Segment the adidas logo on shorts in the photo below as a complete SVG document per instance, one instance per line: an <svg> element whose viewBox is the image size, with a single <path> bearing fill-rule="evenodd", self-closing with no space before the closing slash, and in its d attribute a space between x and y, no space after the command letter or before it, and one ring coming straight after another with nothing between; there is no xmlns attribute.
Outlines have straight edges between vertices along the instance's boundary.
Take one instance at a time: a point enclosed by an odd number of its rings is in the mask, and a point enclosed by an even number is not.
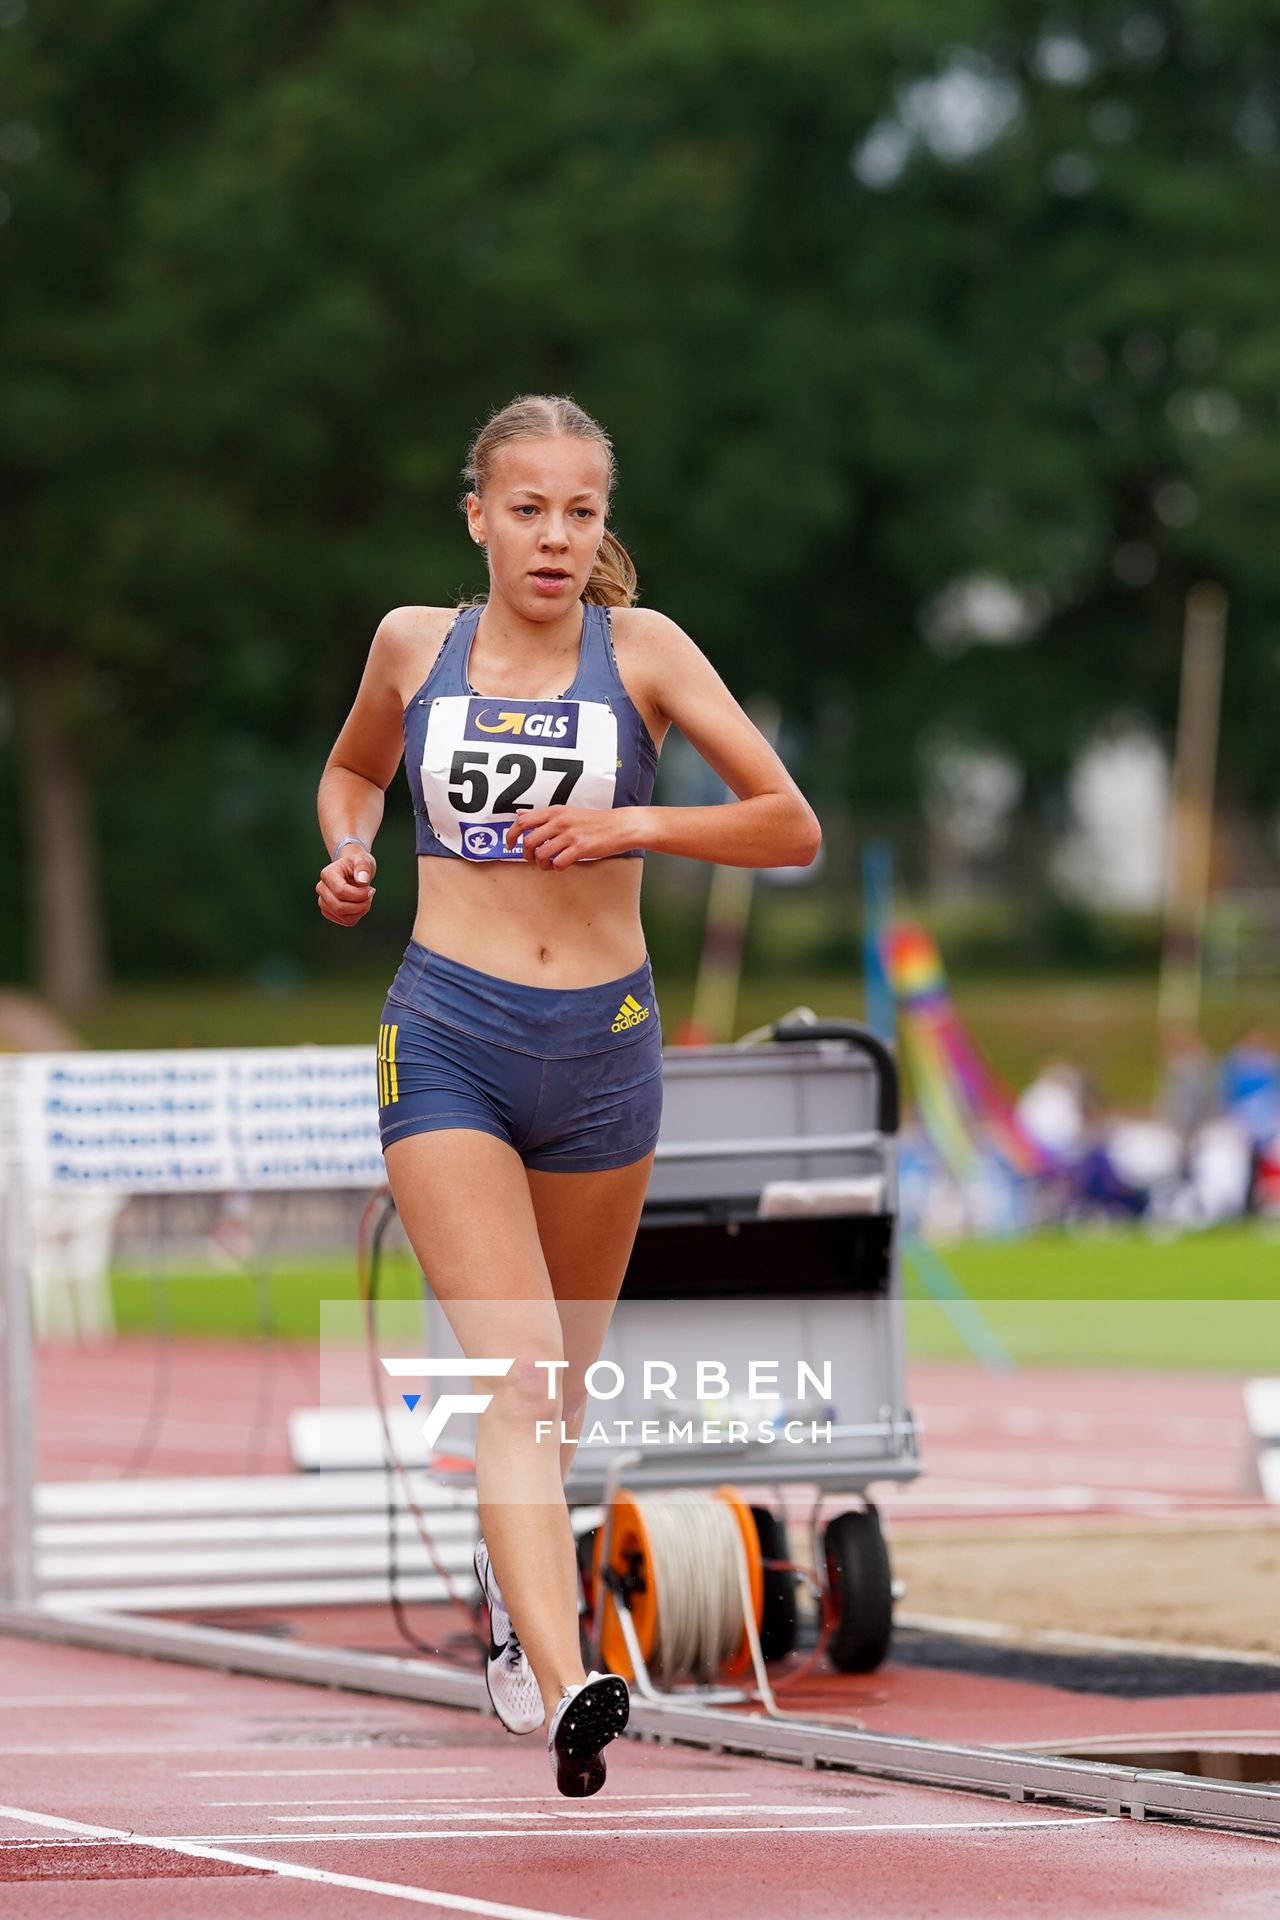
<svg viewBox="0 0 1280 1920"><path fill-rule="evenodd" d="M641 1024L649 1018L651 1010L641 1005L632 995L628 994L622 1003L612 1024L611 1031L617 1033Z"/></svg>
<svg viewBox="0 0 1280 1920"><path fill-rule="evenodd" d="M378 1098L380 1107L397 1103L399 1098L396 1047L399 1028L397 1024L380 1024L377 1053Z"/></svg>

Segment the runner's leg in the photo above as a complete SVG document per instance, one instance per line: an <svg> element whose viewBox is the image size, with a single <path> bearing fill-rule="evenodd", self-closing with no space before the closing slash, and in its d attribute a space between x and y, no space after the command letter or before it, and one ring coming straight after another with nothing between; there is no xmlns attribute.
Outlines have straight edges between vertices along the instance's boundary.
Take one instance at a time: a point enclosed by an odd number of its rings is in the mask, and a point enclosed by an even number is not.
<svg viewBox="0 0 1280 1920"><path fill-rule="evenodd" d="M543 1254L560 1314L567 1367L563 1375L563 1419L566 1432L575 1438L580 1432L586 1406L585 1373L599 1355L628 1264L653 1163L653 1152L624 1167L588 1173L556 1173L528 1169L527 1178ZM561 1445L561 1478L569 1473L576 1450L573 1437Z"/></svg>
<svg viewBox="0 0 1280 1920"><path fill-rule="evenodd" d="M525 1169L512 1147L481 1130L448 1128L408 1135L387 1145L386 1167L398 1213L416 1256L465 1353L472 1357L511 1356L515 1361L504 1380L477 1380L476 1389L494 1396L477 1423L476 1481L481 1526L501 1592L542 1693L548 1717L561 1697L561 1687L584 1681L578 1638L576 1561L554 1437L537 1444L535 1422L560 1420L560 1394L548 1398L548 1372L535 1363L565 1358L560 1326Z"/></svg>

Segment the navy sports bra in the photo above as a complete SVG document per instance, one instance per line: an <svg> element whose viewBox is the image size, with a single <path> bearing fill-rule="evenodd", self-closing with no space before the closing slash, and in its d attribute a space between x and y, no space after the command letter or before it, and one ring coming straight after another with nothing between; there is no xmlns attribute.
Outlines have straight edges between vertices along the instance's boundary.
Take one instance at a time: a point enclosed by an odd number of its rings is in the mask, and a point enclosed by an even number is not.
<svg viewBox="0 0 1280 1920"><path fill-rule="evenodd" d="M653 739L618 674L607 609L585 602L577 673L563 695L545 700L476 695L467 677L470 649L483 607L464 607L453 621L428 678L404 711L405 766L415 812L417 853L477 860L524 860L520 848L506 849L502 830L525 809L560 804L607 808L647 805L652 794L658 755Z"/></svg>

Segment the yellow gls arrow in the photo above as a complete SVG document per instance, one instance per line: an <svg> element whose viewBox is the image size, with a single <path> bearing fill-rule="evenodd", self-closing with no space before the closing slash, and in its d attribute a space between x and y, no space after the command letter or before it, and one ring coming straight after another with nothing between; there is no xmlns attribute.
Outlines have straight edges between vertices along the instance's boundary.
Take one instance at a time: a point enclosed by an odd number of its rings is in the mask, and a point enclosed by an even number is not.
<svg viewBox="0 0 1280 1920"><path fill-rule="evenodd" d="M506 731L520 733L525 717L525 713L500 710L497 725L488 725L482 716L477 716L474 723L480 730L495 733Z"/></svg>

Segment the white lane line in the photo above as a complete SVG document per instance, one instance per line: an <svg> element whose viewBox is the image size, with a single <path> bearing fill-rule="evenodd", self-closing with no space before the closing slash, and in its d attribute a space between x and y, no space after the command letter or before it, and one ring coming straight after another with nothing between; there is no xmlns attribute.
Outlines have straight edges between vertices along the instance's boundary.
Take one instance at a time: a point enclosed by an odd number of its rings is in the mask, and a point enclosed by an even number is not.
<svg viewBox="0 0 1280 1920"><path fill-rule="evenodd" d="M64 1708L78 1711L85 1707L96 1708L149 1707L163 1705L190 1705L207 1699L208 1695L187 1693L157 1692L153 1693L109 1694L47 1694L24 1696L8 1695L0 1699L0 1707L8 1709L37 1708Z"/></svg>
<svg viewBox="0 0 1280 1920"><path fill-rule="evenodd" d="M1166 1447L1149 1448L1150 1459L1142 1458L1142 1450L1125 1448L1118 1458L1114 1449L1101 1450L1084 1461L1080 1452L1058 1453L1029 1448L1005 1454L979 1447L948 1449L932 1472L944 1472L949 1479L958 1476L1012 1487L1043 1477L1051 1483L1073 1483L1084 1469L1092 1476L1090 1484L1100 1489L1123 1486L1134 1479L1145 1483L1134 1491L1148 1492L1170 1488L1184 1495L1197 1489L1189 1488L1186 1464L1170 1460ZM1211 1491L1220 1483L1213 1479L1202 1482L1205 1491ZM1234 1483L1223 1490L1235 1494Z"/></svg>
<svg viewBox="0 0 1280 1920"><path fill-rule="evenodd" d="M456 1806L463 1805L533 1803L561 1807L563 1795L478 1795L466 1793L452 1796L309 1796L304 1800L215 1800L203 1802L206 1807L233 1807L307 1806L324 1804L378 1807L404 1803L418 1807L432 1805ZM740 1792L613 1793L610 1800L631 1800L660 1801L677 1798L682 1802L690 1800L748 1800L750 1795L744 1790Z"/></svg>
<svg viewBox="0 0 1280 1920"><path fill-rule="evenodd" d="M915 1413L924 1433L932 1427L936 1435L979 1432L994 1426L999 1430L1023 1435L1045 1430L1058 1438L1090 1439L1113 1446L1167 1444L1235 1446L1246 1424L1240 1417L1226 1413L1215 1415L1177 1415L1153 1412L1148 1416L1132 1413L1092 1413L1072 1408L1050 1409L1019 1405L991 1411L970 1406L915 1403Z"/></svg>
<svg viewBox="0 0 1280 1920"><path fill-rule="evenodd" d="M256 1754L275 1750L268 1746L255 1744L247 1745L237 1739L223 1743L206 1741L196 1745L185 1745L177 1742L112 1744L0 1744L0 1756L97 1756L152 1755L173 1758L180 1755L205 1755L240 1752ZM370 1758L383 1749L368 1745L351 1744L325 1750L359 1753ZM488 1771L487 1767L451 1768L446 1769L450 1774L464 1771L481 1772ZM242 1769L217 1770L228 1777L241 1777ZM363 1772L363 1767L332 1769L337 1774L355 1771ZM270 1774L291 1771L271 1768L258 1771ZM295 1771L324 1773L331 1769L300 1769ZM379 1767L378 1772L393 1770Z"/></svg>
<svg viewBox="0 0 1280 1920"><path fill-rule="evenodd" d="M433 1907L476 1915L485 1920L580 1920L577 1916L476 1898L458 1893L431 1890L304 1866L298 1863L265 1860L202 1842L143 1835L1 1805L0 1814L64 1833L161 1852L176 1853L198 1859L213 1859L311 1883L328 1884Z"/></svg>
<svg viewBox="0 0 1280 1920"><path fill-rule="evenodd" d="M1280 1741L1280 1728L1256 1727L1243 1729L1160 1730L1155 1732L1114 1733L1103 1735L1075 1737L1018 1744L1018 1753L1042 1752L1051 1757L1065 1755L1069 1750L1074 1757L1085 1752L1098 1754L1105 1759L1112 1750L1123 1753L1152 1748L1161 1749L1196 1747L1212 1750L1213 1742L1232 1741L1246 1744L1259 1743L1258 1752L1272 1755Z"/></svg>
<svg viewBox="0 0 1280 1920"><path fill-rule="evenodd" d="M683 1808L674 1806L614 1810L611 1806L601 1809L559 1806L545 1813L526 1808L506 1813L492 1806L473 1812L456 1801L439 1803L419 1802L418 1807L434 1804L446 1804L451 1810L438 1816L417 1811L401 1813L389 1812L376 1808L367 1813L314 1815L300 1814L294 1817L296 1824L344 1823L363 1820L412 1821L433 1818L448 1821L456 1819L541 1820L556 1818L595 1820L624 1818L633 1820L694 1819L719 1815L727 1819L739 1819L745 1815L846 1814L846 1806L815 1807L793 1803L763 1803L744 1806ZM288 1825L289 1815L272 1815L273 1820Z"/></svg>
<svg viewBox="0 0 1280 1920"><path fill-rule="evenodd" d="M767 1826L639 1828L635 1827L587 1827L576 1829L558 1824L537 1827L478 1829L364 1832L227 1835L172 1837L172 1844L212 1846L252 1844L275 1846L341 1844L348 1847L370 1841L505 1839L547 1837L563 1841L577 1837L593 1840L609 1837L636 1839L714 1836L724 1839L755 1835L774 1836L807 1833L875 1835L912 1833L950 1835L960 1832L1027 1832L1120 1823L1121 1815L1083 1815L1042 1818L1015 1817L1000 1821L851 1824L844 1825L775 1823Z"/></svg>
<svg viewBox="0 0 1280 1920"><path fill-rule="evenodd" d="M958 1510L977 1508L982 1516L989 1512L1017 1516L1041 1511L1073 1517L1089 1515L1099 1509L1140 1516L1159 1516L1173 1512L1232 1512L1243 1509L1251 1517L1264 1517L1272 1511L1260 1499L1244 1499L1212 1489L1179 1494L1139 1488L1105 1487L1062 1481L1037 1483L1034 1479L1016 1487L998 1484L986 1478L946 1478L932 1470L929 1489L885 1486L884 1503L893 1505L896 1518L950 1517Z"/></svg>
<svg viewBox="0 0 1280 1920"><path fill-rule="evenodd" d="M449 1774L487 1772L489 1768L481 1766L429 1766L401 1765L369 1767L362 1765L357 1767L340 1766L317 1768L267 1768L181 1769L175 1770L183 1777L201 1778L298 1777L323 1777L327 1775L340 1779L351 1773L357 1773L363 1777L374 1773L378 1776L398 1774Z"/></svg>
<svg viewBox="0 0 1280 1920"><path fill-rule="evenodd" d="M479 1795L465 1792L446 1796L407 1795L385 1796L361 1795L327 1796L308 1793L306 1798L240 1799L220 1799L204 1800L201 1804L207 1807L299 1807L321 1805L377 1806L402 1804L415 1806L469 1804L490 1799L504 1803L516 1798L531 1798L535 1796ZM481 1768L461 1769L442 1770L452 1773L488 1771Z"/></svg>
<svg viewBox="0 0 1280 1920"><path fill-rule="evenodd" d="M1095 1651L1150 1655L1201 1662L1240 1664L1266 1669L1280 1669L1280 1655L1239 1649L1077 1632L1072 1630L1022 1628L1008 1623L907 1612L895 1613L895 1620L904 1627L996 1641L1013 1641L1026 1648Z"/></svg>

